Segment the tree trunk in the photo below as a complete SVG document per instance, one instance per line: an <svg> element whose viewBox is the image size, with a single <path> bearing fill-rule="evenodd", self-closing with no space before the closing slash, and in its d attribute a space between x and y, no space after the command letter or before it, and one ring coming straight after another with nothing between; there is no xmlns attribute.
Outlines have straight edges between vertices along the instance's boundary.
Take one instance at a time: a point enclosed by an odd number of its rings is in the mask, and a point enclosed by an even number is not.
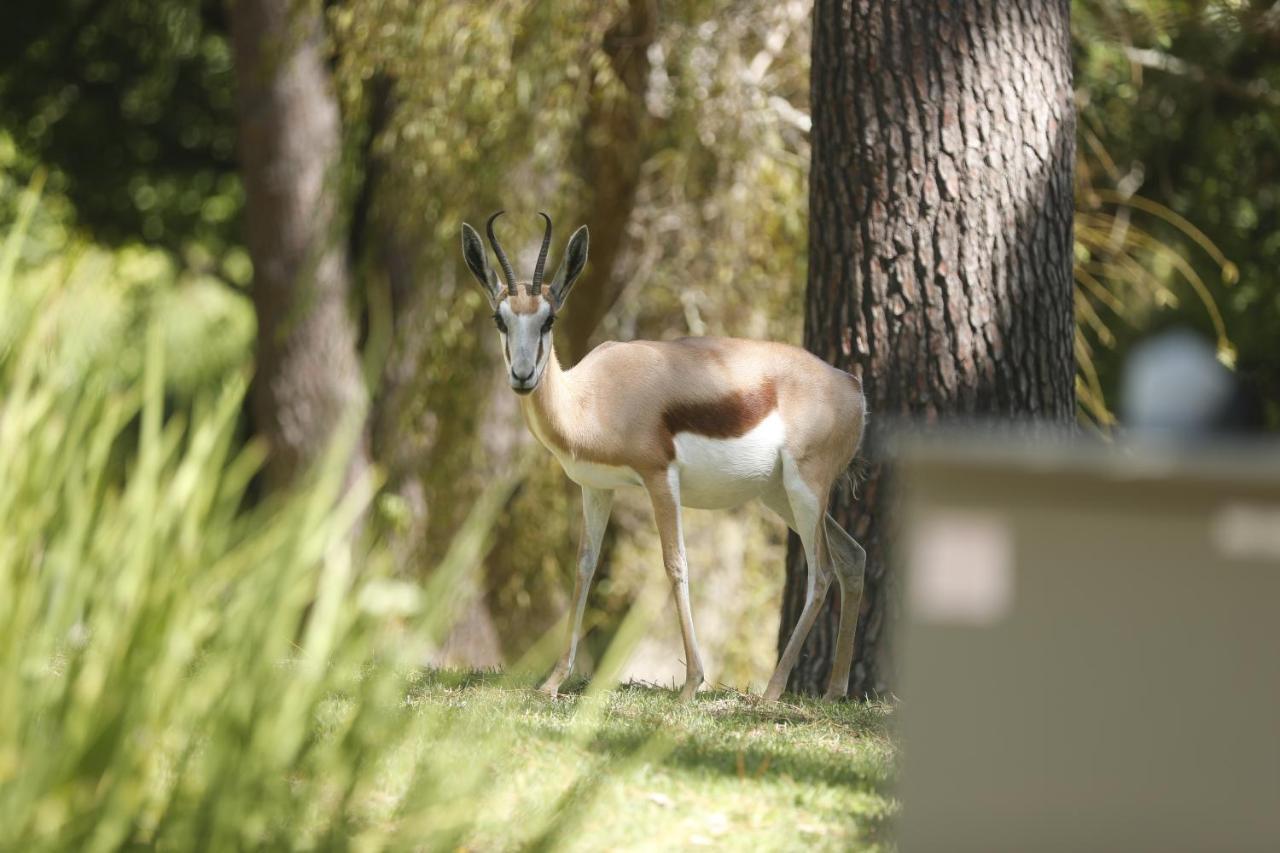
<svg viewBox="0 0 1280 853"><path fill-rule="evenodd" d="M645 157L647 131L650 124L645 100L650 70L648 51L654 39L657 26L655 0L631 0L605 35L602 47L621 88L592 84L582 140L582 169L584 184L591 198L584 215L590 229L590 274L576 286L561 325L561 350L569 367L575 364L591 349L591 337L622 290L615 273L634 206Z"/></svg>
<svg viewBox="0 0 1280 853"><path fill-rule="evenodd" d="M366 172L354 209L351 232L352 264L368 272L368 339L365 346L366 357L372 356L379 372L373 389L369 422L371 455L385 473L384 498L394 498L395 509L385 514L389 547L398 571L411 577L422 577L428 568L428 511L425 475L429 468L431 442L427 425L431 418L417 378L428 353L433 326L421 268L422 233L406 222L395 200L396 174L389 156L379 142L399 108L394 77L379 72L364 89L369 106L362 157Z"/></svg>
<svg viewBox="0 0 1280 853"><path fill-rule="evenodd" d="M1069 422L1074 414L1072 239L1074 134L1068 0L816 0L812 46L812 159L810 210L810 262L806 301L805 344L812 352L862 377L872 421L867 450L871 473L856 502L846 494L833 495L832 513L868 550L868 565L851 690L854 696L884 691L893 685L887 626L893 621L896 595L888 558L894 516L883 462L877 457L876 424L908 419L930 424L954 416ZM791 678L791 690L812 693L825 683L838 624L836 597L831 595ZM792 535L780 637L784 642L799 615L805 584L802 552Z"/></svg>
<svg viewBox="0 0 1280 853"><path fill-rule="evenodd" d="M253 298L259 323L253 409L257 430L271 443L267 474L271 486L287 486L327 451L341 425L359 429L367 401L357 348L357 333L347 305L350 285L346 245L339 228L340 119L323 52L322 21L318 4L304 0L232 0L230 13L236 77L240 158L246 197L247 244L254 264ZM362 436L349 451L348 480L368 465Z"/></svg>

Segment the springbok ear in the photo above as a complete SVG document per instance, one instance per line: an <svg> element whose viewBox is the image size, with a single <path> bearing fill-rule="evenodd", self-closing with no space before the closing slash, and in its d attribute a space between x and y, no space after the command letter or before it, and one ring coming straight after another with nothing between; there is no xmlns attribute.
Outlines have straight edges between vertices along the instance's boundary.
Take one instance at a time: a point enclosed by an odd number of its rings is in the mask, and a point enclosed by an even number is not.
<svg viewBox="0 0 1280 853"><path fill-rule="evenodd" d="M573 233L568 242L565 255L550 285L550 288L557 310L564 304L575 282L582 273L588 258L589 236L587 227L583 225Z"/></svg>
<svg viewBox="0 0 1280 853"><path fill-rule="evenodd" d="M491 307L496 310L500 288L497 277L489 263L486 250L480 236L473 227L464 222L461 229L463 254L465 263L484 291Z"/></svg>

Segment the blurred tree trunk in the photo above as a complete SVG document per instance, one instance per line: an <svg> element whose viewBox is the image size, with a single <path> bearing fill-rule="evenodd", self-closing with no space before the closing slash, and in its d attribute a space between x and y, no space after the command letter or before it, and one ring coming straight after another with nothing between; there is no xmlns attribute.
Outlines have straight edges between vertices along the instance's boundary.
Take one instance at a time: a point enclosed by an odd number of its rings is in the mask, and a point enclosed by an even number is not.
<svg viewBox="0 0 1280 853"><path fill-rule="evenodd" d="M805 344L812 352L862 377L871 415L869 478L855 503L846 493L833 496L832 514L866 547L869 557L851 693L858 695L890 689L893 683L887 627L894 617L896 595L888 552L893 516L883 464L877 457L876 424L909 419L930 424L953 415L1070 422L1074 415L1072 240L1074 134L1068 0L871 0L857 4L816 0L812 44L812 163L810 201L810 262L806 301ZM825 685L839 619L834 587L791 680L791 690L813 693ZM800 612L805 585L802 552L791 536L780 638L784 643Z"/></svg>
<svg viewBox="0 0 1280 853"><path fill-rule="evenodd" d="M384 71L373 76L365 90L368 112L361 155L366 171L353 211L350 240L352 260L368 273L368 333L365 350L377 372L370 414L371 454L385 473L379 513L380 533L388 544L398 573L421 580L439 555L432 550L428 480L439 412L432 412L420 383L420 374L438 325L432 315L433 299L446 289L446 270L423 274L422 243L424 236L422 223L407 222L397 202L397 170L380 138L401 106L396 93L397 79ZM481 589L466 589L450 631L431 663L482 668L503 663L496 628ZM479 579L471 573L462 580L479 588Z"/></svg>
<svg viewBox="0 0 1280 853"><path fill-rule="evenodd" d="M650 122L646 103L650 66L648 51L654 40L657 22L656 0L631 0L605 35L602 47L619 85L592 84L582 140L582 173L589 200L584 213L590 232L590 273L576 286L559 329L566 364L573 365L591 350L591 337L622 289L615 275L635 202L647 149Z"/></svg>
<svg viewBox="0 0 1280 853"><path fill-rule="evenodd" d="M378 142L397 110L394 78L381 72L366 87L369 110L362 159L367 171L354 210L352 226L353 261L369 269L371 282L368 295L369 333L365 351L373 354L378 373L370 415L371 454L385 472L384 494L393 495L399 504L391 514L391 544L398 570L417 577L425 570L424 544L428 509L423 479L429 466L430 438L421 423L429 414L416 380L427 350L433 324L427 315L427 290L420 267L421 231L404 222L394 204L394 168Z"/></svg>
<svg viewBox="0 0 1280 853"><path fill-rule="evenodd" d="M306 0L232 0L230 13L237 93L239 147L246 202L247 242L254 266L253 298L259 324L253 410L257 429L271 442L268 479L274 487L288 484L326 452L340 425L358 427L368 401L357 350L357 331L348 309L349 277L346 244L339 231L340 116L325 63L320 6ZM348 478L356 476L368 466L362 437L350 450Z"/></svg>

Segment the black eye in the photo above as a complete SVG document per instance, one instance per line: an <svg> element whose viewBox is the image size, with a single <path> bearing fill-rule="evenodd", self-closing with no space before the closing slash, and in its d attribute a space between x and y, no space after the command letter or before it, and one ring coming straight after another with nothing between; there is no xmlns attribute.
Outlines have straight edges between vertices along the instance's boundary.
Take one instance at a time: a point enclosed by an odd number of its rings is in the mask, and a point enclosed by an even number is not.
<svg viewBox="0 0 1280 853"><path fill-rule="evenodd" d="M493 318L500 332L506 335L507 331L507 327L503 319L499 313L494 313Z"/></svg>
<svg viewBox="0 0 1280 853"><path fill-rule="evenodd" d="M551 329L554 324L555 320L555 316L549 316L544 323L542 329L542 334L547 334Z"/></svg>

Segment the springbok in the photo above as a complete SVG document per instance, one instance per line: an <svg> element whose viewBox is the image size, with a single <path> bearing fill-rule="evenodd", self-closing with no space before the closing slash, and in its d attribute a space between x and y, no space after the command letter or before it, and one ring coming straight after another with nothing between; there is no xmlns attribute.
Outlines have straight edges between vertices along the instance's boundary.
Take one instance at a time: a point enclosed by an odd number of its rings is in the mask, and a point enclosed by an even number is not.
<svg viewBox="0 0 1280 853"><path fill-rule="evenodd" d="M552 343L553 324L588 260L588 231L584 225L571 236L563 259L550 284L543 282L553 223L546 213L544 237L531 280L519 282L492 228L501 211L490 216L485 228L507 283L499 283L479 234L469 224L462 224L462 255L493 309L512 389L521 396L521 411L534 436L556 457L568 477L582 488L584 519L566 650L540 689L554 696L573 668L587 596L617 487L639 485L648 490L679 617L688 671L680 699L690 700L704 679L692 615L680 507L731 508L758 497L801 537L807 564L806 604L763 695L773 701L781 695L834 575L842 593L837 652L825 696L830 699L846 696L863 585L866 551L826 513L830 490L852 461L861 441L867 409L859 380L799 348L776 343L711 337L601 344L568 371L560 368Z"/></svg>

